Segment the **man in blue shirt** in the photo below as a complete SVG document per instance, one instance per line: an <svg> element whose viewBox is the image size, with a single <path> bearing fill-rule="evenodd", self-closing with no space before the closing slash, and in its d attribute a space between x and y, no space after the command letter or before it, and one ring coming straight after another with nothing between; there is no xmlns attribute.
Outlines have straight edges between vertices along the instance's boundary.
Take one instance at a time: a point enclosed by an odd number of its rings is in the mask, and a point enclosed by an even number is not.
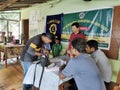
<svg viewBox="0 0 120 90"><path fill-rule="evenodd" d="M100 72L106 86L107 89L108 87L108 90L109 90L110 86L109 84L110 84L112 77L112 69L110 61L104 53L103 51L98 48L98 42L95 40L89 40L88 42L87 40L86 51L87 53L91 55L91 56L94 60Z"/></svg>
<svg viewBox="0 0 120 90"><path fill-rule="evenodd" d="M67 77L72 76L74 79L76 83L78 90L106 90L105 87L104 82L101 77L100 74L100 73L95 63L91 57L86 54L85 53L85 49L86 43L84 39L76 38L76 39L72 41L72 47L71 52L74 57L70 59L70 60L66 66L65 65L60 68L59 73L59 78L62 79L66 78Z"/></svg>

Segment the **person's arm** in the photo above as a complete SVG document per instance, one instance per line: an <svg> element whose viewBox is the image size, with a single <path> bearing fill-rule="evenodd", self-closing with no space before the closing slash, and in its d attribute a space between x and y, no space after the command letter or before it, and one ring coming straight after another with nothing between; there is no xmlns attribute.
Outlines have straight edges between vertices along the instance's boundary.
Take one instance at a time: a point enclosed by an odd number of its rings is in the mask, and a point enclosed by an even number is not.
<svg viewBox="0 0 120 90"><path fill-rule="evenodd" d="M61 53L62 50L62 44L60 44L60 48L59 49Z"/></svg>
<svg viewBox="0 0 120 90"><path fill-rule="evenodd" d="M38 52L35 52L35 55L38 56L42 56L42 53Z"/></svg>
<svg viewBox="0 0 120 90"><path fill-rule="evenodd" d="M50 53L50 51L46 49L43 50L43 51L45 55L49 55Z"/></svg>
<svg viewBox="0 0 120 90"><path fill-rule="evenodd" d="M62 79L66 78L62 73L62 71L65 67L67 65L63 64L59 69L59 73L57 74L59 74L59 78Z"/></svg>
<svg viewBox="0 0 120 90"><path fill-rule="evenodd" d="M59 44L59 52L58 50L59 54L59 56L62 50L62 46L63 45Z"/></svg>
<svg viewBox="0 0 120 90"><path fill-rule="evenodd" d="M59 70L59 78L61 79L65 79L65 77Z"/></svg>
<svg viewBox="0 0 120 90"><path fill-rule="evenodd" d="M32 56L36 56L34 55L41 56L43 54L38 51L40 51L40 47L38 50L36 44L32 43L31 43L27 51L27 53L31 55Z"/></svg>
<svg viewBox="0 0 120 90"><path fill-rule="evenodd" d="M52 51L54 51L55 44L53 44L52 47Z"/></svg>

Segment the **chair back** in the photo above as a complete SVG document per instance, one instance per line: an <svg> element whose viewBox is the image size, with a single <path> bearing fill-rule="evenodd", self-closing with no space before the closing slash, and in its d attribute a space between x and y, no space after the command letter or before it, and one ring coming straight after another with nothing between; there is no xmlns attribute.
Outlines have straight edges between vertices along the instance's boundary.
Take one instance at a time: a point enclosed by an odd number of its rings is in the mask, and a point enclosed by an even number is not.
<svg viewBox="0 0 120 90"><path fill-rule="evenodd" d="M116 84L113 89L114 90L120 90L120 69L117 76L117 79Z"/></svg>
<svg viewBox="0 0 120 90"><path fill-rule="evenodd" d="M112 68L112 79L111 80L112 82L116 82L117 80L118 73L120 69L120 61L118 60L110 60Z"/></svg>
<svg viewBox="0 0 120 90"><path fill-rule="evenodd" d="M120 84L120 70L119 70L117 78L117 82L119 82Z"/></svg>

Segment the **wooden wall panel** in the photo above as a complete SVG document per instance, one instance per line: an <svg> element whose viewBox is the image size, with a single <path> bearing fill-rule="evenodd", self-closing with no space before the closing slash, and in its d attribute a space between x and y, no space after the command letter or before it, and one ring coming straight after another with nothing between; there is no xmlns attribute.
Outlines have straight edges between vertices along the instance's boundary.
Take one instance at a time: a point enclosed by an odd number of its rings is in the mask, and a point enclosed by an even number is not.
<svg viewBox="0 0 120 90"><path fill-rule="evenodd" d="M29 36L29 21L30 20L26 19L24 20L23 21L23 34L25 35L24 44L26 44L27 40L28 42Z"/></svg>
<svg viewBox="0 0 120 90"><path fill-rule="evenodd" d="M108 57L114 59L118 59L119 53L120 39L120 6L116 6L115 8L114 6L114 12L113 19L112 30L111 41L110 46L110 50L106 51L108 50L103 50Z"/></svg>

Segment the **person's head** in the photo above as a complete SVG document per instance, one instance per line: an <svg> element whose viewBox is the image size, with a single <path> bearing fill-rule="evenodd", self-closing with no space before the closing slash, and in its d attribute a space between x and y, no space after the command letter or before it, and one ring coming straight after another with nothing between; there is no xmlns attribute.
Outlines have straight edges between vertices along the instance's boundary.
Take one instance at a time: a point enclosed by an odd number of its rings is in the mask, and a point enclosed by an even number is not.
<svg viewBox="0 0 120 90"><path fill-rule="evenodd" d="M2 32L2 36L5 36L6 32Z"/></svg>
<svg viewBox="0 0 120 90"><path fill-rule="evenodd" d="M72 42L72 46L71 53L76 56L77 54L81 53L85 53L86 41L85 39L79 38L75 38Z"/></svg>
<svg viewBox="0 0 120 90"><path fill-rule="evenodd" d="M55 43L58 44L60 43L60 38L56 37L58 38L55 38Z"/></svg>
<svg viewBox="0 0 120 90"><path fill-rule="evenodd" d="M79 23L78 22L74 22L71 26L72 28L72 32L76 34L79 33Z"/></svg>
<svg viewBox="0 0 120 90"><path fill-rule="evenodd" d="M53 42L55 37L54 36L53 34L49 33L42 33L42 41L46 44Z"/></svg>
<svg viewBox="0 0 120 90"><path fill-rule="evenodd" d="M87 53L92 53L97 50L98 50L98 42L95 40L91 40L87 41L86 49L85 47Z"/></svg>

